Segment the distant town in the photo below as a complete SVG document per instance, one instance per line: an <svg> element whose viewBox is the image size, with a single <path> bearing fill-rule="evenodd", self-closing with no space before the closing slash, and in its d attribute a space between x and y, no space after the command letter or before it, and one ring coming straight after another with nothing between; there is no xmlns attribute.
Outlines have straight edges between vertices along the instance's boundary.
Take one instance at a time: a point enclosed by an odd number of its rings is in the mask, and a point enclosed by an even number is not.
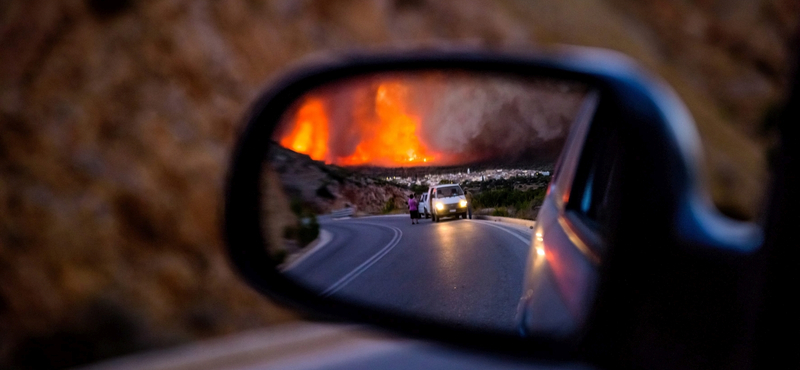
<svg viewBox="0 0 800 370"><path fill-rule="evenodd" d="M516 178L536 178L542 176L550 176L550 171L527 169L489 169L477 171L472 171L468 168L463 172L416 175L403 177L401 176L393 176L385 177L385 180L402 186L427 185L434 185L442 183L453 183L480 182L492 180L506 180Z"/></svg>

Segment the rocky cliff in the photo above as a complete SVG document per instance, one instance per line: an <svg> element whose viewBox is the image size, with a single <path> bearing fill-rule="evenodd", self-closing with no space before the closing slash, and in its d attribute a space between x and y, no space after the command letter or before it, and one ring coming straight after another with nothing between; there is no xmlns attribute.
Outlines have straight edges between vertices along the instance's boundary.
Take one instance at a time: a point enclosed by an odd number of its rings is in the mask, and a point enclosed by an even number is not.
<svg viewBox="0 0 800 370"><path fill-rule="evenodd" d="M312 212L319 215L326 214L346 207L353 208L355 213L363 215L387 213L387 212L404 210L410 190L379 179L364 175L359 172L313 160L309 156L272 144L268 162L271 170L277 173L285 197L300 202ZM273 196L267 192L266 197Z"/></svg>

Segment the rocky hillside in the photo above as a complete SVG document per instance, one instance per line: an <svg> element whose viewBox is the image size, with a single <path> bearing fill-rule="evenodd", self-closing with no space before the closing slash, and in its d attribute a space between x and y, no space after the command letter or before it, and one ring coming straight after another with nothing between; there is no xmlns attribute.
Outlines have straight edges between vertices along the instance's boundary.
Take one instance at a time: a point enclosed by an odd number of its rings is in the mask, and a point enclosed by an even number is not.
<svg viewBox="0 0 800 370"><path fill-rule="evenodd" d="M519 51L555 42L612 48L632 56L650 70L664 77L688 103L706 144L707 166L716 203L732 214L756 216L766 178L766 149L773 141L769 121L785 92L799 5L794 0L720 1L555 0L551 1L503 0L374 0L160 0L156 1L8 0L0 3L0 368L60 367L270 324L293 318L246 287L228 267L220 234L223 182L235 138L248 105L265 85L288 66L312 54L333 53L354 48L436 47L456 44ZM346 194L345 188L327 190Z"/></svg>
<svg viewBox="0 0 800 370"><path fill-rule="evenodd" d="M305 242L300 241L299 233L308 232L316 227L307 229L300 219L313 216L322 216L341 209L350 208L355 216L372 215L397 212L402 212L407 208L405 199L411 191L366 174L311 159L306 155L284 148L273 142L268 153L267 163L264 167L264 183L262 204L264 225L270 253L279 263L287 253L292 253L305 246Z"/></svg>
<svg viewBox="0 0 800 370"><path fill-rule="evenodd" d="M309 156L292 151L273 143L270 152L268 161L270 170L275 172L282 187L281 196L301 204L315 214L320 215L348 207L353 208L356 214L380 214L406 208L406 199L411 191L399 186L340 167L313 160ZM271 198L274 194L267 192L266 198Z"/></svg>

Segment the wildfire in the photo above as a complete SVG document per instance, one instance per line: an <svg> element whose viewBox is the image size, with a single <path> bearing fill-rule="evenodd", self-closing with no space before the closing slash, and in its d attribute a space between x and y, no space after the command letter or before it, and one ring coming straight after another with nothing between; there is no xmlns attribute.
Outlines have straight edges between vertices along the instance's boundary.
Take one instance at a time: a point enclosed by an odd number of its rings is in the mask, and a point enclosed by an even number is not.
<svg viewBox="0 0 800 370"><path fill-rule="evenodd" d="M295 118L294 125L290 132L281 139L280 144L285 147L300 153L308 154L312 158L316 160L325 160L328 152L329 126L323 102L319 99L313 98L308 98L298 111Z"/></svg>
<svg viewBox="0 0 800 370"><path fill-rule="evenodd" d="M426 162L431 159L419 138L418 133L420 123L418 118L408 112L404 104L409 90L403 85L397 82L383 83L378 87L374 101L374 108L377 118L375 122L365 122L360 125L362 129L362 140L356 148L353 154L340 160L341 164L348 165L375 164L401 165L422 162Z"/></svg>
<svg viewBox="0 0 800 370"><path fill-rule="evenodd" d="M281 145L295 151L307 154L317 160L324 160L341 165L411 165L436 161L437 155L429 152L419 137L420 119L408 111L406 103L409 88L398 82L386 82L378 86L368 117L357 117L354 111L354 125L360 141L350 155L332 157L329 151L329 123L323 102L318 99L309 99L303 103L294 120L292 129L280 141Z"/></svg>

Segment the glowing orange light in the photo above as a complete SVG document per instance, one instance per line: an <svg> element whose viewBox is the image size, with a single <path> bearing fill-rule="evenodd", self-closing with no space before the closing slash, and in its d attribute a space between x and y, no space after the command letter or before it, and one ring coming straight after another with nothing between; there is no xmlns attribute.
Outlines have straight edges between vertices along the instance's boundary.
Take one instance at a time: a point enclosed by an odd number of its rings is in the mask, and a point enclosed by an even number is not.
<svg viewBox="0 0 800 370"><path fill-rule="evenodd" d="M329 121L327 108L322 98L307 98L293 118L290 129L280 140L281 145L294 151L306 154L316 160L323 160L341 165L409 166L421 163L436 162L440 154L429 151L420 137L421 119L409 110L406 103L408 97L411 93L408 87L399 81L381 83L376 90L374 98L367 103L365 109L354 109L352 123L359 140L355 148L350 153L343 156L333 155L330 150L335 143L329 142ZM365 115L355 114L362 111L370 112Z"/></svg>
<svg viewBox="0 0 800 370"><path fill-rule="evenodd" d="M313 98L308 98L302 105L296 114L294 125L289 133L281 139L280 144L285 147L293 150L297 152L306 154L316 160L325 160L328 152L328 135L329 127L324 105L321 100Z"/></svg>
<svg viewBox="0 0 800 370"><path fill-rule="evenodd" d="M374 109L378 119L374 122L362 123L362 140L356 148L353 154L338 161L342 164L349 165L375 164L382 165L405 165L433 160L435 156L429 155L418 135L420 124L419 118L410 113L405 105L408 92L407 87L398 82L388 82L380 85L377 90L374 101Z"/></svg>

